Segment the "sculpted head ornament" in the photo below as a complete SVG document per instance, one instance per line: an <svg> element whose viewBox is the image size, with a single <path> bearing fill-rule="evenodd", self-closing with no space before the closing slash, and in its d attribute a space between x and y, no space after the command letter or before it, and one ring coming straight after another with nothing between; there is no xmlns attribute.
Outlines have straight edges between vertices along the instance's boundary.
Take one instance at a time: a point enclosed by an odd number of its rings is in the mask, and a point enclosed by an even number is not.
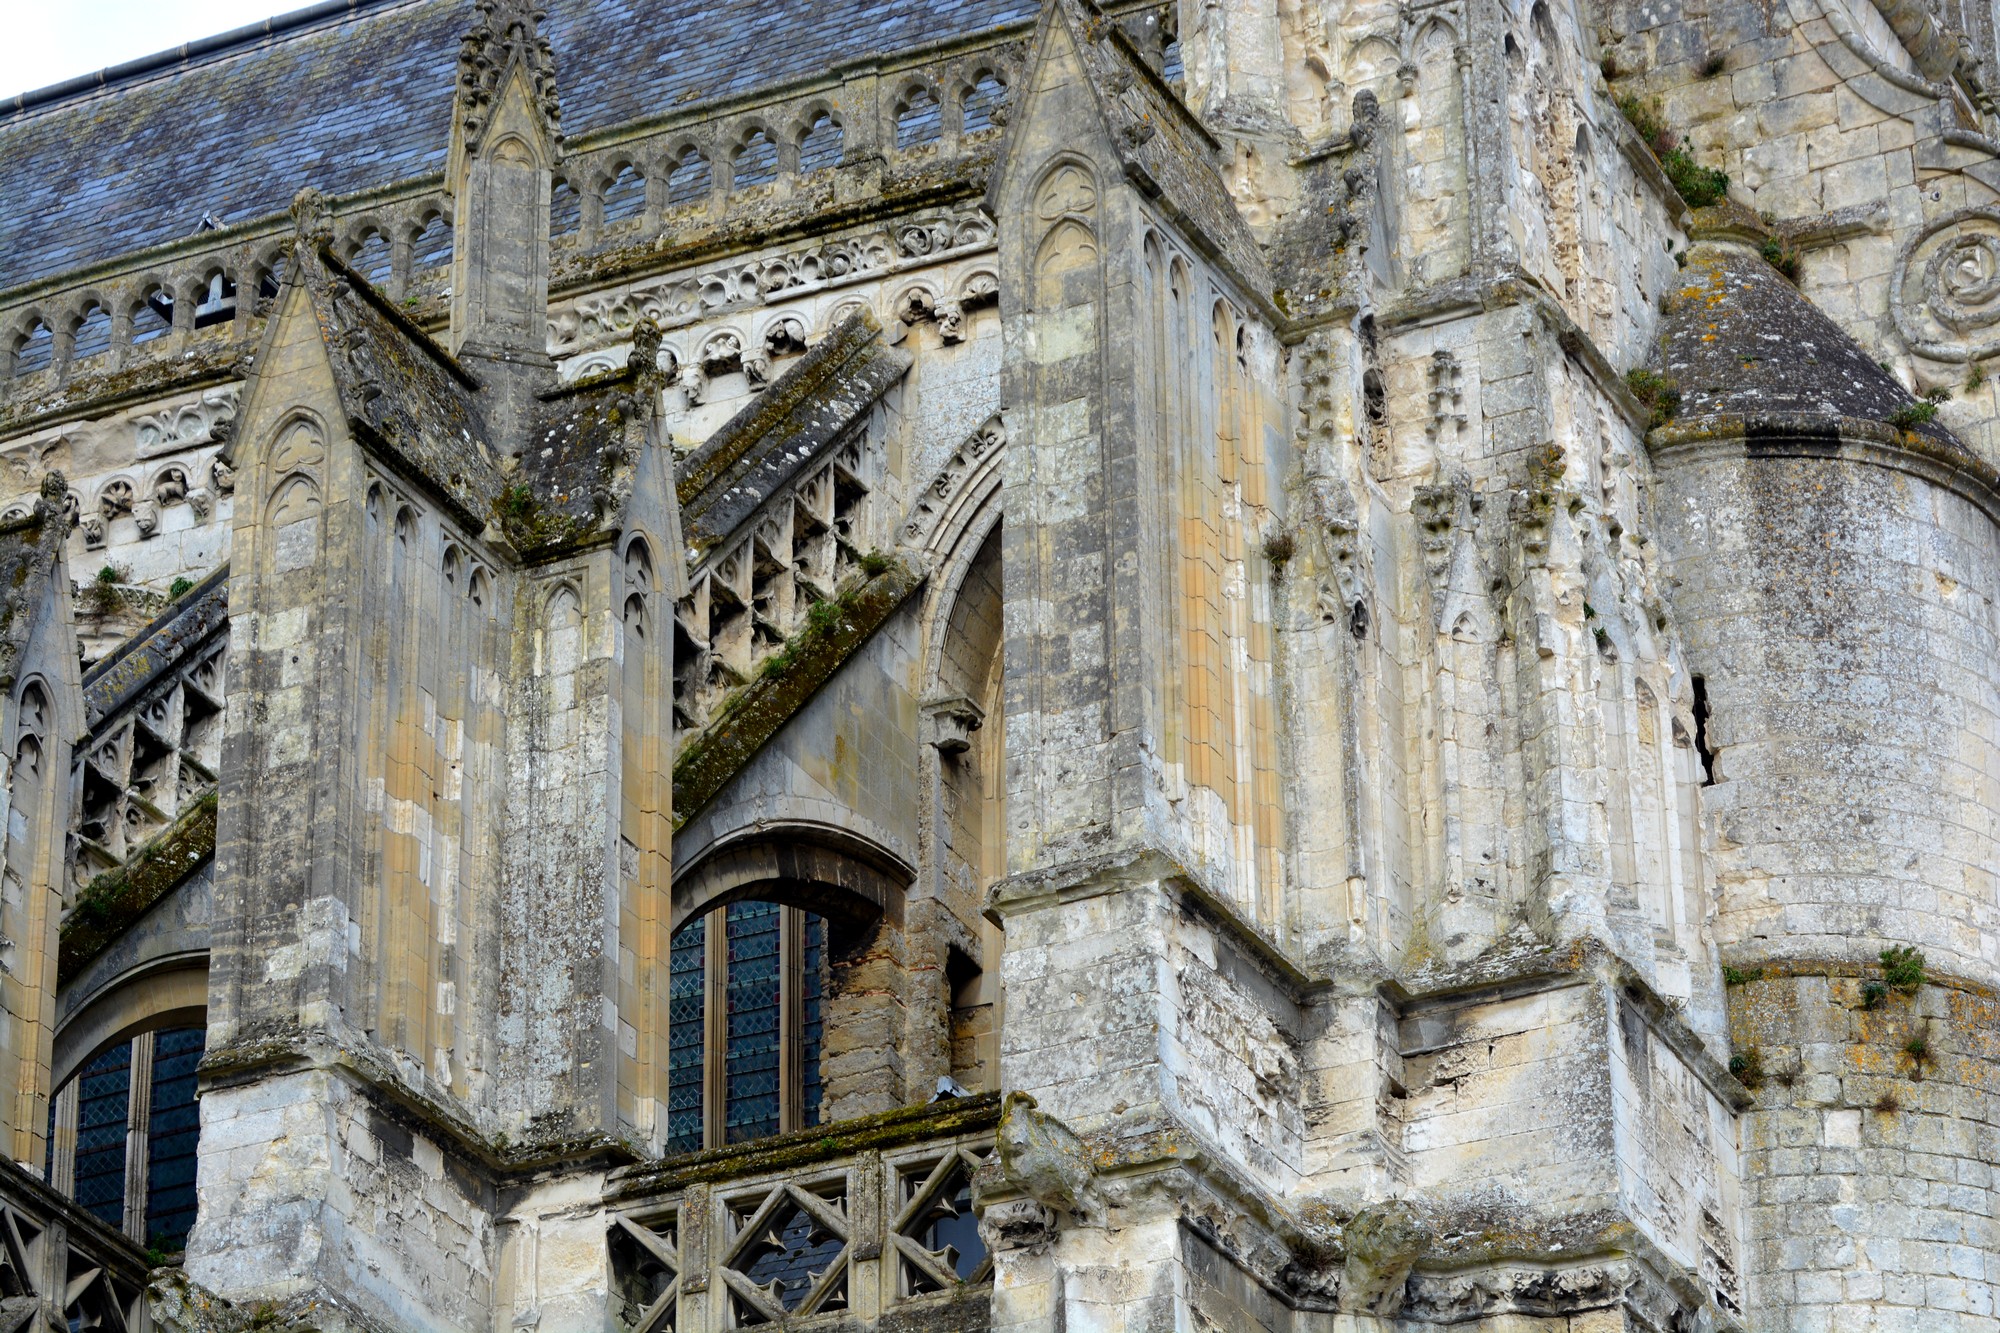
<svg viewBox="0 0 2000 1333"><path fill-rule="evenodd" d="M317 245L324 245L331 242L333 235L333 219L331 210L324 195L314 187L306 186L296 193L289 209L298 239Z"/></svg>

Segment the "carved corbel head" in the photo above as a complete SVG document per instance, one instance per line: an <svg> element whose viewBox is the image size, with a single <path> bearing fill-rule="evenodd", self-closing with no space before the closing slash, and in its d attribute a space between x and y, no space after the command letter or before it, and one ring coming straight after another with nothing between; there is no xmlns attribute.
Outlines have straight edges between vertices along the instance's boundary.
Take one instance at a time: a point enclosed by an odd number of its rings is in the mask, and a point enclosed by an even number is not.
<svg viewBox="0 0 2000 1333"><path fill-rule="evenodd" d="M971 747L971 733L983 726L984 710L971 699L963 696L937 696L925 700L922 706L924 741L944 755L960 755Z"/></svg>

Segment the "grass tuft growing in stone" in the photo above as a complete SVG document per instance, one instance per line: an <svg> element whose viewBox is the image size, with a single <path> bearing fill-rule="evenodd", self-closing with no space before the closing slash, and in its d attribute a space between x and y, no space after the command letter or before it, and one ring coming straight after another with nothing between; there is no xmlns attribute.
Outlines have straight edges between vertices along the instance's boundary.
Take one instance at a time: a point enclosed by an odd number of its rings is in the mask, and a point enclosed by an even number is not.
<svg viewBox="0 0 2000 1333"><path fill-rule="evenodd" d="M1680 404L1681 396L1678 384L1672 377L1643 368L1634 368L1626 374L1627 387L1649 413L1647 429L1655 429L1668 423L1674 418Z"/></svg>
<svg viewBox="0 0 2000 1333"><path fill-rule="evenodd" d="M1708 207L1723 201L1730 178L1723 171L1702 165L1685 146L1680 135L1667 126L1656 102L1642 102L1634 95L1618 99L1618 108L1654 154L1671 184L1690 208Z"/></svg>
<svg viewBox="0 0 2000 1333"><path fill-rule="evenodd" d="M1889 424L1900 430L1908 431L1933 421L1937 415L1937 404L1927 401L1922 401L1904 405L1891 413L1888 419Z"/></svg>
<svg viewBox="0 0 2000 1333"><path fill-rule="evenodd" d="M1757 1046L1749 1046L1731 1056L1728 1068L1731 1074L1747 1088L1754 1090L1760 1086L1765 1079L1761 1051Z"/></svg>
<svg viewBox="0 0 2000 1333"><path fill-rule="evenodd" d="M1801 256L1799 251L1774 237L1763 242L1760 252L1765 261L1789 281L1796 283L1800 272Z"/></svg>
<svg viewBox="0 0 2000 1333"><path fill-rule="evenodd" d="M1925 959L1921 951L1909 946L1897 946L1882 950L1879 956L1884 980L1889 986L1906 993L1913 993L1923 985L1925 980Z"/></svg>

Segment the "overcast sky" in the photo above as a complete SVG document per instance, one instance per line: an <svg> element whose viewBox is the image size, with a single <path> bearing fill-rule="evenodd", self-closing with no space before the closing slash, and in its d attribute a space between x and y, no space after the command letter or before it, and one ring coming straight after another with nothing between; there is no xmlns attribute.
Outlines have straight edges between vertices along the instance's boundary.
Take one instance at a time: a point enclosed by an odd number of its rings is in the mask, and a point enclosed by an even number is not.
<svg viewBox="0 0 2000 1333"><path fill-rule="evenodd" d="M21 0L1 6L7 11L4 40L0 40L0 98L55 83L311 4L312 0L41 0L40 4Z"/></svg>

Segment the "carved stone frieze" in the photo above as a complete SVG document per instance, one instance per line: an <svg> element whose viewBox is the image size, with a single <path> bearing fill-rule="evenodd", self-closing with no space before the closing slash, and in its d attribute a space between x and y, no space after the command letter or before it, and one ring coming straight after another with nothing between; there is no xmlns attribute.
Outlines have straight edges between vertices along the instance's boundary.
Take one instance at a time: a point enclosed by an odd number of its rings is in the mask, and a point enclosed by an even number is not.
<svg viewBox="0 0 2000 1333"><path fill-rule="evenodd" d="M1006 440L1005 424L997 413L977 429L954 453L952 457L917 497L911 512L900 533L905 545L920 545L934 529L955 498L961 493L968 479L1004 447Z"/></svg>
<svg viewBox="0 0 2000 1333"><path fill-rule="evenodd" d="M234 385L203 392L197 401L139 414L131 418L137 454L143 458L216 442L218 426L236 419L240 401L240 389Z"/></svg>
<svg viewBox="0 0 2000 1333"><path fill-rule="evenodd" d="M1564 1315L1618 1303L1634 1277L1626 1264L1593 1264L1580 1267L1556 1269L1527 1268L1446 1275L1418 1275L1408 1280L1402 1314L1439 1323L1454 1323L1488 1316L1509 1314Z"/></svg>
<svg viewBox="0 0 2000 1333"><path fill-rule="evenodd" d="M919 218L777 254L724 265L623 290L589 296L550 310L548 350L556 356L624 338L641 318L652 318L664 328L680 326L719 310L770 303L780 297L874 275L890 273L938 259L992 248L994 224L976 207Z"/></svg>

